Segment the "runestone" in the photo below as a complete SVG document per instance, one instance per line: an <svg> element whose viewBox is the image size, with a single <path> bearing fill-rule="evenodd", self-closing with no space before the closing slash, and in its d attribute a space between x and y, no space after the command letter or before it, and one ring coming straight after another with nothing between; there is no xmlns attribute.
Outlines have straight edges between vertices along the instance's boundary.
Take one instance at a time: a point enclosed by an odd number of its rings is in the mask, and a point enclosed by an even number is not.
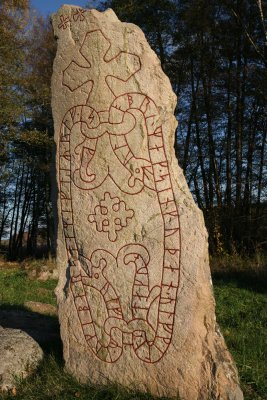
<svg viewBox="0 0 267 400"><path fill-rule="evenodd" d="M53 26L58 45L52 81L52 105L55 128L57 183L58 192L57 199L58 221L57 244L59 282L56 288L66 369L83 382L104 383L113 382L157 395L176 397L187 400L200 399L243 399L235 366L216 324L212 288L208 263L207 236L202 214L195 204L174 154L174 136L177 124L174 114L176 98L155 54L149 46L141 30L136 25L120 22L112 10L101 12L64 5L53 17Z"/></svg>

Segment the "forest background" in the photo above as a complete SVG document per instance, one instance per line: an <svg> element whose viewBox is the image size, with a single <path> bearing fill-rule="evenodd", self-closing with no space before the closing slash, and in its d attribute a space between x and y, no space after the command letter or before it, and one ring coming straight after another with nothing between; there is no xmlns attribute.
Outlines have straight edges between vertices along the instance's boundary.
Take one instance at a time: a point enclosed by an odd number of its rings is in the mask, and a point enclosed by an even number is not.
<svg viewBox="0 0 267 400"><path fill-rule="evenodd" d="M266 144L267 122L267 40L263 5L261 0L150 0L143 2L136 0L110 0L96 3L98 9L113 8L122 21L133 22L142 28L150 44L157 54L179 100L175 112L179 123L175 138L175 151L192 193L198 205L203 211L209 234L210 250L212 255L228 255L253 256L267 252L267 153ZM54 220L51 201L51 177L53 173L54 136L50 100L50 83L56 46L49 18L38 16L31 8L28 0L0 0L0 249L9 260L55 255ZM96 5L91 2L88 7Z"/></svg>

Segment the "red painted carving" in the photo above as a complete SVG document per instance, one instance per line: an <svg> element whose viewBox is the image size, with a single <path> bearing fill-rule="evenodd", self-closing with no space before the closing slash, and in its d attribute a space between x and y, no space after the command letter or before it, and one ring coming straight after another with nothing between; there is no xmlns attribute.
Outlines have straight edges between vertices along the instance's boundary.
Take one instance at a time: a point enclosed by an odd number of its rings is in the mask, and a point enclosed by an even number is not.
<svg viewBox="0 0 267 400"><path fill-rule="evenodd" d="M141 67L139 56L124 52L124 60L139 60L137 69L121 74L122 63L114 76L109 75L110 68L117 69L109 63L121 62L120 54L112 58L108 57L111 44L101 31L88 32L80 51L88 62L88 67L84 68L72 61L63 73L63 83L72 92L85 83L91 82L92 89L86 104L73 107L64 116L59 137L59 175L62 222L71 276L70 286L84 336L89 347L98 359L110 363L116 362L121 356L125 346L130 346L139 359L147 363L156 363L163 357L171 343L174 326L175 310L180 277L180 230L179 215L173 191L158 107L150 97L141 93L128 93L116 96L110 85L110 78L127 82ZM128 196L136 196L146 189L158 201L164 234L162 240L164 244L163 261L161 267L161 279L160 284L152 287L149 272L151 265L149 250L141 244L129 243L117 249L117 254L112 254L106 249L96 249L87 257L80 253L77 244L71 192L73 187L82 191L93 191L102 186L108 177L114 182L119 190ZM109 240L116 243L119 230L127 227L134 216L134 210L128 209L126 203L106 192L103 199L92 209L88 218L91 226L102 232L107 232ZM108 107L101 110L95 109L93 91L97 90L93 83L94 70L89 41L96 36L106 44L106 53L95 61L100 63L101 78L106 84L112 99ZM132 284L130 315L125 313L120 294L107 278L107 269L114 271L118 268L133 268L135 272ZM106 316L100 337L91 309L93 299L89 296L87 288L98 291L104 300ZM142 122L145 131L148 151L148 158L138 158L132 149L128 138L133 129L137 130ZM75 128L83 136L83 141L71 152L71 138ZM149 317L152 305L156 316L153 325ZM72 157L74 157L79 167L72 171ZM100 168L97 162L101 157L105 159L105 164ZM81 76L79 67L84 69ZM117 212L121 217L116 217Z"/></svg>
<svg viewBox="0 0 267 400"><path fill-rule="evenodd" d="M126 206L125 202L121 200L117 197L112 197L110 193L106 192L103 199L99 201L101 202L94 208L94 214L90 214L88 218L90 223L95 223L97 231L102 232L107 232L109 240L113 242L117 240L118 233L116 232L120 231L129 224L129 220L133 219L134 211Z"/></svg>
<svg viewBox="0 0 267 400"><path fill-rule="evenodd" d="M87 64L86 66L81 66L72 61L69 65L63 72L63 84L73 91L85 84L91 83L92 84L89 90L87 105L90 97L94 100L98 95L98 87L93 83L92 76L99 76L98 80L106 84L106 90L104 86L102 91L105 91L105 96L112 100L115 95L114 91L111 85L112 78L126 83L134 74L140 70L141 65L139 57L128 52L121 51L117 55L112 57L110 54L111 42L106 37L101 30L95 30L87 33L87 34L79 51ZM94 52L95 47L96 48L102 49L102 53ZM110 75L110 70L113 70L113 75ZM126 65L129 68L121 68Z"/></svg>

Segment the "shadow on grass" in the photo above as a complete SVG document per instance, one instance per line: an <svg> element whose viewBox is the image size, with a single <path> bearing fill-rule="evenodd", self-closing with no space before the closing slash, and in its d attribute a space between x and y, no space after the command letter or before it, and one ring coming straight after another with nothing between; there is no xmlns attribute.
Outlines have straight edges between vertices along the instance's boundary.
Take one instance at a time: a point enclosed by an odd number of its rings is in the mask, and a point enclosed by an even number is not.
<svg viewBox="0 0 267 400"><path fill-rule="evenodd" d="M46 354L53 354L60 359L62 359L62 345L60 337L59 324L57 316L53 316L45 315L35 312L29 310L25 307L21 306L13 306L9 304L0 304L0 326L6 328L19 329L25 332L35 340L41 347Z"/></svg>
<svg viewBox="0 0 267 400"><path fill-rule="evenodd" d="M258 293L263 293L261 294L267 293L267 271L262 271L262 273L255 272L252 270L231 270L218 270L212 271L212 277L215 284L220 285L227 284L231 284L238 288L245 289Z"/></svg>

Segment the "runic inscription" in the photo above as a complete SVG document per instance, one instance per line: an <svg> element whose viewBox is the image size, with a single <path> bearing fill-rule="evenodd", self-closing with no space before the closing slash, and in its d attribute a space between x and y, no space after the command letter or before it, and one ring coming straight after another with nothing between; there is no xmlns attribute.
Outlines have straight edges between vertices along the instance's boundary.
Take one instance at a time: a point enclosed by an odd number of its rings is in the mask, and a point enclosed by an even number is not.
<svg viewBox="0 0 267 400"><path fill-rule="evenodd" d="M79 8L74 11L72 15L73 15L73 19L75 22L80 21L84 21L85 19L85 14L86 10L82 9Z"/></svg>
<svg viewBox="0 0 267 400"><path fill-rule="evenodd" d="M66 16L62 15L60 17L60 22L58 26L59 29L61 29L65 30L68 26L68 25L70 22L70 18Z"/></svg>
<svg viewBox="0 0 267 400"><path fill-rule="evenodd" d="M59 19L60 21L58 25L58 27L60 30L64 30L68 28L67 27L71 25L72 21L75 23L85 21L85 15L88 10L83 9L79 8L75 8L77 9L74 9L70 17L62 14Z"/></svg>
<svg viewBox="0 0 267 400"><path fill-rule="evenodd" d="M79 51L85 61L81 66L73 59L62 73L62 85L68 89L70 95L85 84L89 95L84 104L77 104L67 111L62 121L59 139L59 173L62 222L71 274L70 286L83 335L93 354L104 362L115 363L122 355L126 346L130 346L137 358L146 363L155 363L161 360L171 344L175 320L175 311L180 272L180 225L166 153L160 112L155 102L147 93L131 92L114 93L114 79L123 84L132 79L142 69L138 55L123 51L111 56L112 44L101 30L87 31ZM159 240L164 244L161 257L158 262L158 283L152 283L151 274L151 249L140 241L134 231L138 212L138 201L145 192L151 203L156 204L163 234ZM95 234L107 236L106 243L86 254L79 250L71 192L75 190L96 195L97 200L86 213L88 228ZM113 271L127 271L131 268L133 272L129 302L124 301L119 285L109 279ZM106 317L102 322L101 332L94 311L94 298L89 296L92 291L101 297ZM125 230L133 229L132 240L123 243ZM132 147L132 134L138 142L145 136L142 146ZM78 12L72 17L81 19L84 15ZM76 142L73 135L79 135L80 139ZM94 52L97 44L98 53Z"/></svg>

